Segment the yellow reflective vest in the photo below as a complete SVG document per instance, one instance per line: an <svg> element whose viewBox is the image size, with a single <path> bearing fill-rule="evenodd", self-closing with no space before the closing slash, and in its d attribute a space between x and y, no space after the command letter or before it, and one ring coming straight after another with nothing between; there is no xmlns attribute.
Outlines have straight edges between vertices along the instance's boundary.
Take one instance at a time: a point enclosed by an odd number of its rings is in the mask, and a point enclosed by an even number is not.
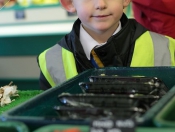
<svg viewBox="0 0 175 132"><path fill-rule="evenodd" d="M136 39L134 48L130 65L130 67L145 67L164 66L175 66L175 40L169 37L158 34L153 32L147 31L146 32L142 34L139 38ZM76 64L75 58L72 52L64 48L57 44L52 47L46 50L39 55L39 64L41 71L51 86L53 87L60 83L77 75L78 74Z"/></svg>

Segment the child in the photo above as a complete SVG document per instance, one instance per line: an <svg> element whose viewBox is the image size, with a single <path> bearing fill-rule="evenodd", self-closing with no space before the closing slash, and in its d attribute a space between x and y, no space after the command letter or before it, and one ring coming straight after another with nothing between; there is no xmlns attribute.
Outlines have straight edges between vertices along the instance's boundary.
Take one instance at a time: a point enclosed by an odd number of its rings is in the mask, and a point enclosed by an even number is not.
<svg viewBox="0 0 175 132"><path fill-rule="evenodd" d="M41 70L40 79L40 87L43 89L47 89L53 87L66 80L73 77L82 72L91 68L106 67L142 67L165 66L174 66L175 64L174 54L175 50L175 40L169 37L166 37L153 32L149 31L133 19L128 19L124 13L123 14L123 9L128 6L131 0L60 0L61 4L67 11L72 13L77 12L78 18L74 23L72 31L63 38L57 44L41 53L38 58L38 62Z"/></svg>

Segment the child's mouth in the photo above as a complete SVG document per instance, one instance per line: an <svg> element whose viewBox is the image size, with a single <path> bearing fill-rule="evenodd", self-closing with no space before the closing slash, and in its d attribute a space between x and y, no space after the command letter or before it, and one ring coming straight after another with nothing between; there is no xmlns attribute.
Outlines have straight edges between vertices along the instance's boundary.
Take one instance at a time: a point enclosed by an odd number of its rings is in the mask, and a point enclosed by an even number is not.
<svg viewBox="0 0 175 132"><path fill-rule="evenodd" d="M97 15L99 16L95 16L93 17L102 18L107 17L111 15Z"/></svg>

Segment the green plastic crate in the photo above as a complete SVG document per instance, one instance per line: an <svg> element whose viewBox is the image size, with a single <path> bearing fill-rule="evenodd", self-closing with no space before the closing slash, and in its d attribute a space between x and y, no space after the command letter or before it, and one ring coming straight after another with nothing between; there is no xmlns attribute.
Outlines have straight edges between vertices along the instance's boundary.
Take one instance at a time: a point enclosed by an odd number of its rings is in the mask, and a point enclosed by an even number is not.
<svg viewBox="0 0 175 132"><path fill-rule="evenodd" d="M33 132L55 132L68 130L73 129L75 130L73 131L77 130L79 132L89 132L89 127L86 125L80 125L82 126L78 125L63 125L54 124L50 125L47 125L43 127L39 128Z"/></svg>
<svg viewBox="0 0 175 132"><path fill-rule="evenodd" d="M83 126L77 125L62 125L55 124L51 125L47 125L43 127L39 128L32 132L51 132L64 131L72 129L76 130L76 129L80 130L77 132L89 132L90 127L86 125L81 125ZM143 127L136 127L135 130L135 132L174 132L175 130L175 128L159 128Z"/></svg>
<svg viewBox="0 0 175 132"><path fill-rule="evenodd" d="M168 102L164 107L157 115L154 120L155 125L158 127L175 127L175 93L173 97L171 100L168 101Z"/></svg>
<svg viewBox="0 0 175 132"><path fill-rule="evenodd" d="M136 127L136 132L174 132L175 130L174 128L160 128L146 127L138 127L137 129Z"/></svg>
<svg viewBox="0 0 175 132"><path fill-rule="evenodd" d="M24 123L16 121L7 121L3 122L0 122L0 132L29 132L29 129L28 128Z"/></svg>
<svg viewBox="0 0 175 132"><path fill-rule="evenodd" d="M99 75L103 74L110 75L136 76L142 76L157 77L164 81L168 88L170 89L174 86L175 82L175 67L166 67L134 68L127 68L121 67L119 68L112 68L92 69L88 70L69 80L59 85L54 88L50 89L31 99L23 104L3 113L0 117L1 120L16 120L24 122L31 129L29 130L34 130L41 127L46 125L57 124L86 125L90 123L89 121L83 120L60 120L58 116L56 111L52 108L56 105L61 105L57 98L58 95L64 92L68 92L73 94L76 93L82 93L82 91L78 84L82 81L87 81L89 76L92 75ZM164 96L161 100L144 114L141 118L137 119L138 126L145 126L154 127L152 120L162 107L167 103L166 101L170 99L170 97L167 93L168 96Z"/></svg>

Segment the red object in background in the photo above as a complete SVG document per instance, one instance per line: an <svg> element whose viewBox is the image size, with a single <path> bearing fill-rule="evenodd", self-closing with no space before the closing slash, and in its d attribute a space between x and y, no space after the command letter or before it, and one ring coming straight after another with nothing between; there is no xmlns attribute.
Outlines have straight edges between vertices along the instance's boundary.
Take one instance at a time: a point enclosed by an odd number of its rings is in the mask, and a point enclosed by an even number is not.
<svg viewBox="0 0 175 132"><path fill-rule="evenodd" d="M0 7L4 7L2 6L6 7L10 7L16 4L16 0L0 0Z"/></svg>
<svg viewBox="0 0 175 132"><path fill-rule="evenodd" d="M69 129L61 130L55 130L52 132L79 132L81 131L77 128L67 128Z"/></svg>
<svg viewBox="0 0 175 132"><path fill-rule="evenodd" d="M152 31L165 35L175 38L175 0L132 0L132 6L135 19L144 26L151 31Z"/></svg>
<svg viewBox="0 0 175 132"><path fill-rule="evenodd" d="M4 5L4 0L0 0L0 7Z"/></svg>

